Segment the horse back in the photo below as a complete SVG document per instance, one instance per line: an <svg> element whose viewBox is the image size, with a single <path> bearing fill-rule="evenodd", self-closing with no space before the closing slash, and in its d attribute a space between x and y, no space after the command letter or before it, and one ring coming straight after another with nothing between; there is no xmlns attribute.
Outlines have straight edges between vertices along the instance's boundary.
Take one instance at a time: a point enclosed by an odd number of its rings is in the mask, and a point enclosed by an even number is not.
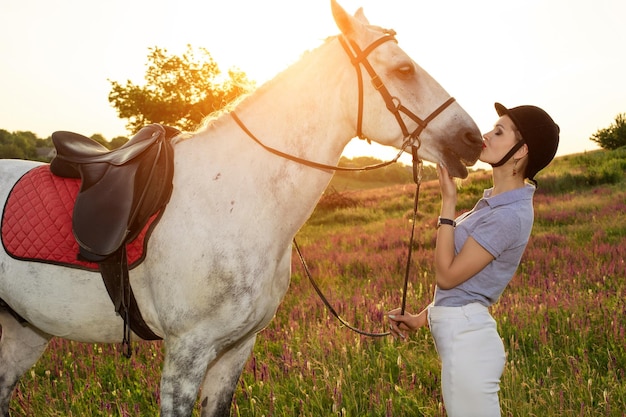
<svg viewBox="0 0 626 417"><path fill-rule="evenodd" d="M38 166L42 165L42 163L34 161L13 159L0 159L0 204L3 209L6 201L11 190L17 182L25 173Z"/></svg>

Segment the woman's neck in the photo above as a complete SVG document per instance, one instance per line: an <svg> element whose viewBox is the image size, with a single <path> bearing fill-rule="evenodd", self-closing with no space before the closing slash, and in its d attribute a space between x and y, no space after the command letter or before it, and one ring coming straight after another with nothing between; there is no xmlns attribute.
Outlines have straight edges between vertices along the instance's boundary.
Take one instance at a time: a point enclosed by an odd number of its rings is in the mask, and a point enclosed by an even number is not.
<svg viewBox="0 0 626 417"><path fill-rule="evenodd" d="M524 179L521 173L517 173L513 176L513 172L510 168L503 167L493 168L492 176L493 182L493 189L492 196L494 196L505 192L524 187L525 183ZM505 170L500 169L505 168Z"/></svg>

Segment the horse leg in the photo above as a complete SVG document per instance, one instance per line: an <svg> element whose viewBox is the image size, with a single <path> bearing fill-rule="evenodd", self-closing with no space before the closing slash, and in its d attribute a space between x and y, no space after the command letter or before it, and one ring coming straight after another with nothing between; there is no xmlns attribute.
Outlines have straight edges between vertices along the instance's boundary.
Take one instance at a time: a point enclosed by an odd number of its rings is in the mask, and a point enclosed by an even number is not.
<svg viewBox="0 0 626 417"><path fill-rule="evenodd" d="M188 334L181 337L175 337L171 336L165 339L165 356L161 379L161 417L187 417L191 416L197 397L199 388L209 363L216 356L215 351L207 347L203 337L192 334Z"/></svg>
<svg viewBox="0 0 626 417"><path fill-rule="evenodd" d="M233 394L242 372L254 346L257 334L253 334L252 336L242 341L219 355L208 368L201 391L201 402L202 408L201 417L229 417L232 403Z"/></svg>
<svg viewBox="0 0 626 417"><path fill-rule="evenodd" d="M19 379L39 358L46 348L51 336L33 328L29 325L18 322L16 318L5 310L0 310L0 324L1 328L0 349L0 415L7 417L9 416L9 405L13 391Z"/></svg>

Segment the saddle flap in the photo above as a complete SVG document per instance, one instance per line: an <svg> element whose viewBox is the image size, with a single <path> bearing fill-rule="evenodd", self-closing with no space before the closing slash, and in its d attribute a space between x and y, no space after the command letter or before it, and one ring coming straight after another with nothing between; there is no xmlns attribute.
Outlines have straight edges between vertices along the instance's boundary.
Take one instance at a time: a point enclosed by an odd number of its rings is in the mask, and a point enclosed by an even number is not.
<svg viewBox="0 0 626 417"><path fill-rule="evenodd" d="M97 261L111 254L124 243L128 234L128 220L131 215L133 200L135 170L122 170L110 169L101 176L107 180L101 180L82 188L77 197L72 220L72 229L79 246L89 252L99 256L91 257L81 252L88 260Z"/></svg>

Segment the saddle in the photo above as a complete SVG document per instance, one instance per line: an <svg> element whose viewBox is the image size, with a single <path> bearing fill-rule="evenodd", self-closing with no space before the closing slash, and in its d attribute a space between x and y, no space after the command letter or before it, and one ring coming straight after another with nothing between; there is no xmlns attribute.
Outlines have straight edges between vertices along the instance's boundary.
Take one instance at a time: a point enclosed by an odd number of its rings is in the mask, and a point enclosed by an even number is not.
<svg viewBox="0 0 626 417"><path fill-rule="evenodd" d="M162 210L169 200L172 188L173 168L173 150L171 139L181 132L173 128L153 123L141 129L133 138L120 148L111 151L94 140L73 132L59 131L53 133L51 138L58 154L51 162L50 169L53 174L63 177L82 179L72 215L72 231L79 245L80 257L98 264L104 283L117 311L124 320L124 344L127 348L127 357L130 352L129 343L130 329L144 339L151 340L160 339L146 325L138 309L129 283L126 244L136 238L151 217Z"/></svg>
<svg viewBox="0 0 626 417"><path fill-rule="evenodd" d="M152 215L165 206L171 193L173 172L173 150L169 140L180 132L176 129L155 124L151 124L143 128L128 142L118 149L111 151L94 140L73 132L60 131L52 133L52 140L57 153L50 166L51 172L57 176L81 179L81 185L74 208L72 223L73 232L81 250L81 255L87 260L95 262L102 261L119 249L124 243L134 239Z"/></svg>

